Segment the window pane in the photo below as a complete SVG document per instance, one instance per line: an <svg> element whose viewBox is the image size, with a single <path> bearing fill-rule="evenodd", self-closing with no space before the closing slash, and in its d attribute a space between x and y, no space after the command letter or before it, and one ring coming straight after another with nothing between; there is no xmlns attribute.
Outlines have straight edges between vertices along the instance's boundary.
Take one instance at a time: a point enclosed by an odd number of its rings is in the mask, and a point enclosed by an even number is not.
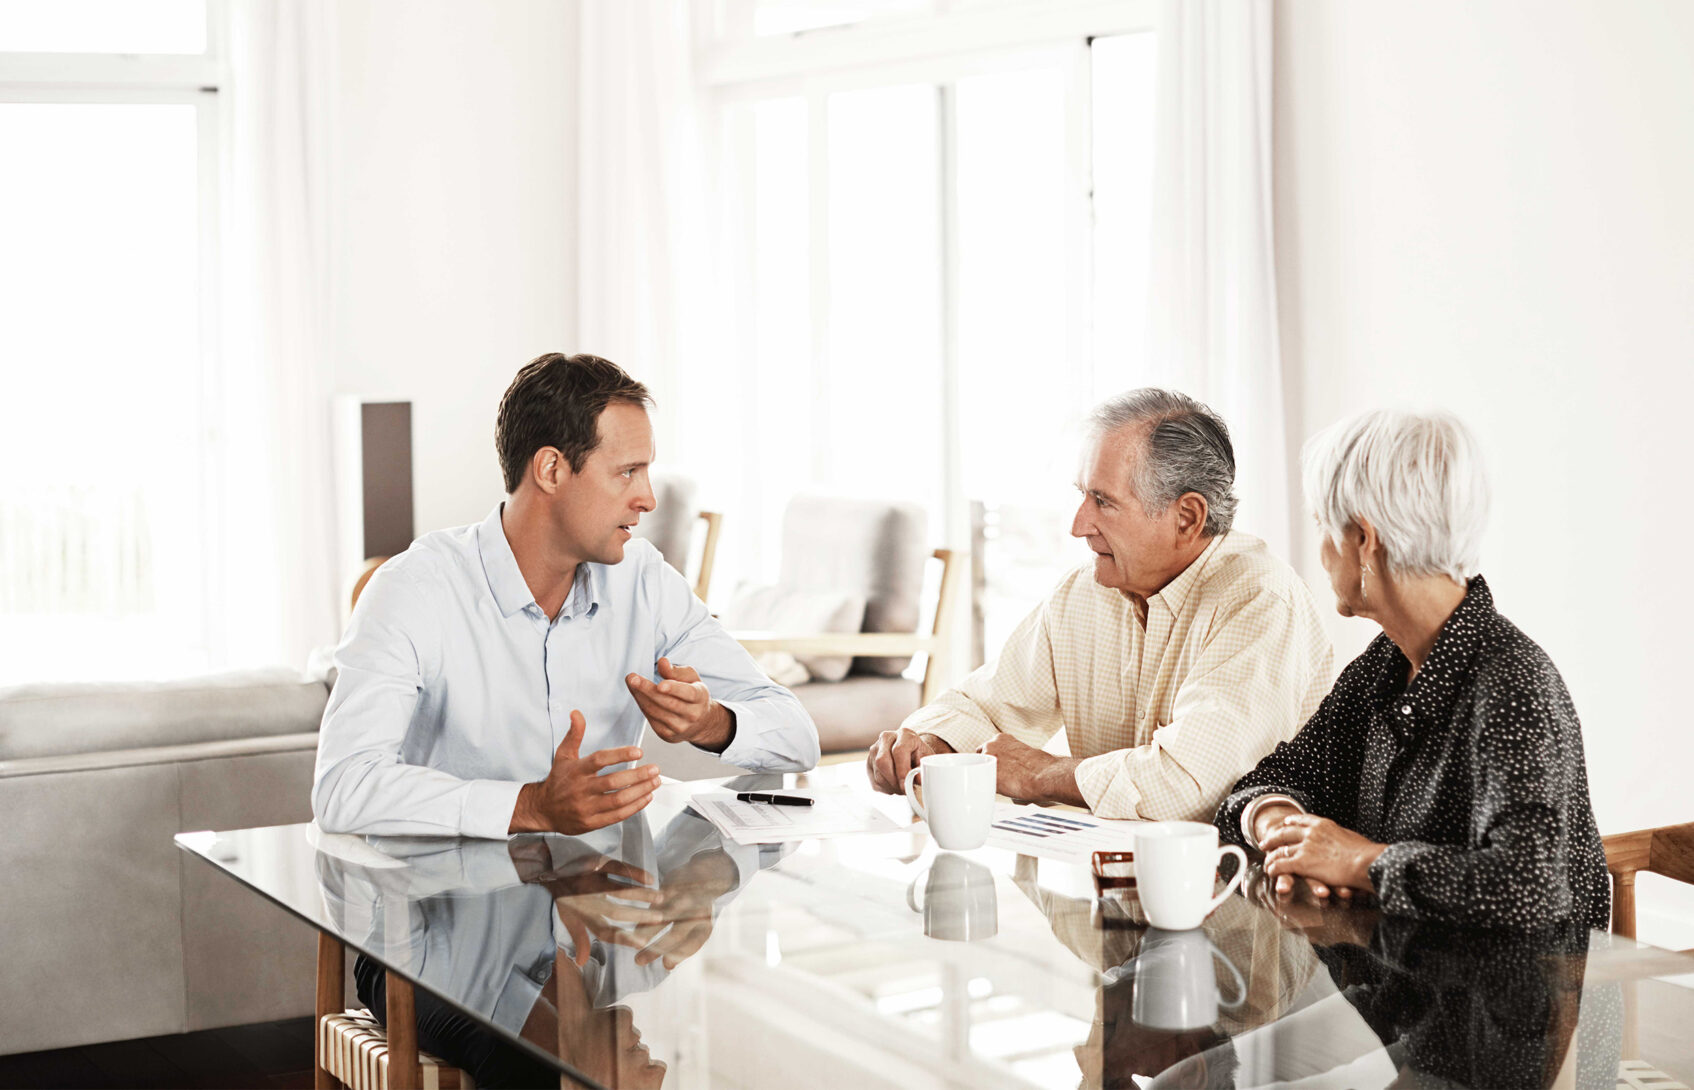
<svg viewBox="0 0 1694 1090"><path fill-rule="evenodd" d="M206 50L206 15L204 0L0 0L0 52L64 52L200 54Z"/></svg>
<svg viewBox="0 0 1694 1090"><path fill-rule="evenodd" d="M1065 103L1063 76L1057 69L1043 68L962 79L957 86L959 270L959 346L962 450L966 496L983 504L984 650L992 658L1016 623L1080 557L1068 535L1073 423L1089 397L1088 375L1068 373L1064 213L1066 192Z"/></svg>
<svg viewBox="0 0 1694 1090"><path fill-rule="evenodd" d="M202 667L198 245L196 111L188 105L0 104L0 142L13 166L0 176L0 369L0 682L61 677L187 672Z"/></svg>
<svg viewBox="0 0 1694 1090"><path fill-rule="evenodd" d="M824 363L822 481L834 488L923 503L930 509L932 537L942 528L940 251L938 90L932 85L907 85L831 95L828 106L829 298L827 359Z"/></svg>
<svg viewBox="0 0 1694 1090"><path fill-rule="evenodd" d="M1094 287L1093 345L1096 393L1100 396L1141 385L1147 338L1147 296L1149 287L1156 37L1150 32L1094 39L1091 50L1092 78L1094 229L1093 241Z"/></svg>
<svg viewBox="0 0 1694 1090"><path fill-rule="evenodd" d="M749 316L753 353L753 378L731 394L739 403L719 419L746 418L759 423L746 431L747 457L737 467L745 477L738 511L757 512L759 524L740 531L740 574L755 581L774 581L779 556L782 513L789 497L813 482L814 466L808 454L815 448L815 392L810 294L810 222L812 203L807 189L809 119L804 99L790 98L759 102L749 107L753 129L751 223L751 279L753 304Z"/></svg>

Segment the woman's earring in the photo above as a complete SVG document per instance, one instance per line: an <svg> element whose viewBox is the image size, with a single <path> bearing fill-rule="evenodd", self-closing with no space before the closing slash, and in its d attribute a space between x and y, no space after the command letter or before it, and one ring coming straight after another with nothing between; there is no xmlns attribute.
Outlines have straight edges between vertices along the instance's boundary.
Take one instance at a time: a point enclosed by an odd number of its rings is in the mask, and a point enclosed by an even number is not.
<svg viewBox="0 0 1694 1090"><path fill-rule="evenodd" d="M1364 577L1372 574L1371 567L1367 564L1361 567L1361 575L1360 592L1362 601L1368 601L1368 594Z"/></svg>

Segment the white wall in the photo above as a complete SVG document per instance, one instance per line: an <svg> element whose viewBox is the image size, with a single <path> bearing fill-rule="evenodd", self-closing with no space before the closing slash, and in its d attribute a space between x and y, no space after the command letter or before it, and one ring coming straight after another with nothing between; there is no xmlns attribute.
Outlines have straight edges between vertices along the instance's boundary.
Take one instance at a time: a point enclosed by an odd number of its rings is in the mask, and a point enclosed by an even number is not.
<svg viewBox="0 0 1694 1090"><path fill-rule="evenodd" d="M1350 411L1383 404L1445 405L1477 428L1490 455L1497 503L1483 565L1502 611L1548 651L1564 675L1583 721L1591 785L1602 832L1693 820L1694 715L1688 709L1694 573L1681 551L1694 532L1686 479L1694 446L1694 4L1673 0L1430 0L1416 4L1336 0L1277 4L1275 176L1280 305L1293 443ZM1694 895L1656 887L1643 891L1642 937L1669 937L1653 908L1683 919L1682 947L1694 942ZM1309 521L1302 519L1301 558L1322 601L1332 603ZM1350 658L1376 630L1367 622L1336 619L1337 649Z"/></svg>
<svg viewBox="0 0 1694 1090"><path fill-rule="evenodd" d="M451 0L341 0L334 6L340 50L333 224L334 338L338 393L391 396L413 401L415 500L418 532L480 520L503 494L492 434L499 398L521 364L547 350L573 351L576 332L576 81L578 29L576 4L545 0L468 4Z"/></svg>

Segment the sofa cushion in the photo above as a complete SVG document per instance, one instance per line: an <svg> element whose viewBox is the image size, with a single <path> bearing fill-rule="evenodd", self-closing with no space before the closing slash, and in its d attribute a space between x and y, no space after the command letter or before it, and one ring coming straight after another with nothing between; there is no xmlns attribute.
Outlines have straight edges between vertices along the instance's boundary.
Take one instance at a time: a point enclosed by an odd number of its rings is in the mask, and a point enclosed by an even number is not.
<svg viewBox="0 0 1694 1090"><path fill-rule="evenodd" d="M867 606L863 595L847 590L811 590L742 584L720 618L725 627L731 630L757 630L792 635L859 633ZM850 656L812 656L799 658L798 663L813 680L838 681L845 678L853 662ZM783 671L785 654L776 653L782 657L759 662L762 669L779 683L792 686L808 679L779 676Z"/></svg>
<svg viewBox="0 0 1694 1090"><path fill-rule="evenodd" d="M329 692L323 681L305 680L293 669L232 672L169 682L31 684L0 689L0 760L62 755L299 733L318 729Z"/></svg>
<svg viewBox="0 0 1694 1090"><path fill-rule="evenodd" d="M882 731L895 729L920 706L921 683L904 679L856 675L837 683L815 682L792 689L816 725L823 754L866 750Z"/></svg>
<svg viewBox="0 0 1694 1090"><path fill-rule="evenodd" d="M927 516L921 505L819 495L796 495L784 512L779 585L808 590L849 590L863 594L866 604L862 632L916 632L919 625L924 574L931 553L927 541ZM854 660L853 672L898 678L911 663L911 657L860 657Z"/></svg>

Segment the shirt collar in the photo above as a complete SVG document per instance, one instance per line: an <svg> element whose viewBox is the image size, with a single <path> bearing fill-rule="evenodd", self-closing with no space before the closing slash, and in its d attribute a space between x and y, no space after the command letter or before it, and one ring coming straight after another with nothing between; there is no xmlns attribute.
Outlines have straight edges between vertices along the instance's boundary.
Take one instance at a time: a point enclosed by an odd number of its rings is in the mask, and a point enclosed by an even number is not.
<svg viewBox="0 0 1694 1090"><path fill-rule="evenodd" d="M1150 598L1149 602L1156 600L1162 603L1173 616L1180 616L1186 599L1198 583L1203 572L1217 552L1227 536L1227 532L1215 537L1195 560L1164 587Z"/></svg>
<svg viewBox="0 0 1694 1090"><path fill-rule="evenodd" d="M503 502L495 506L489 515L477 528L477 543L485 574L497 605L503 616L509 616L535 603L533 596L519 568L502 525Z"/></svg>
<svg viewBox="0 0 1694 1090"><path fill-rule="evenodd" d="M1392 698L1389 717L1391 723L1409 725L1416 723L1439 725L1448 721L1460 688L1484 642L1484 631L1496 614L1490 590L1481 575L1469 579L1466 595L1444 624L1423 666L1404 692ZM1402 677L1409 664L1396 647L1385 684Z"/></svg>
<svg viewBox="0 0 1694 1090"><path fill-rule="evenodd" d="M477 540L486 578L501 614L508 617L531 606L539 608L519 568L503 528L503 503L497 505L477 528ZM597 614L603 598L604 578L597 565L584 563L578 566L571 591L561 611L562 618Z"/></svg>

